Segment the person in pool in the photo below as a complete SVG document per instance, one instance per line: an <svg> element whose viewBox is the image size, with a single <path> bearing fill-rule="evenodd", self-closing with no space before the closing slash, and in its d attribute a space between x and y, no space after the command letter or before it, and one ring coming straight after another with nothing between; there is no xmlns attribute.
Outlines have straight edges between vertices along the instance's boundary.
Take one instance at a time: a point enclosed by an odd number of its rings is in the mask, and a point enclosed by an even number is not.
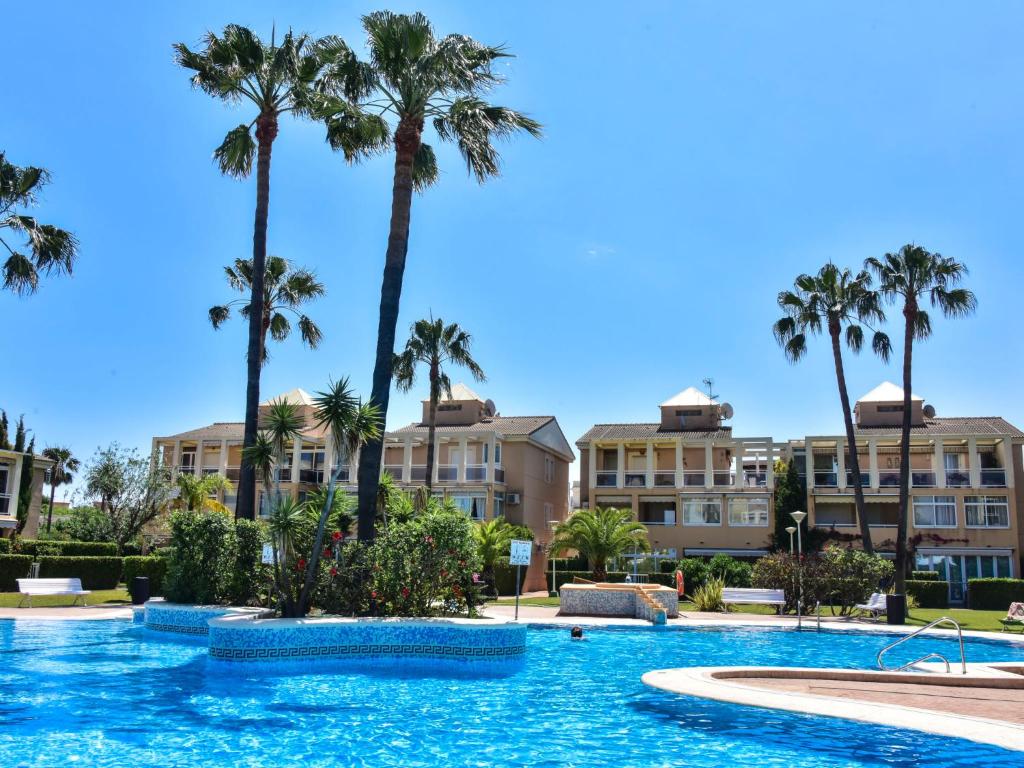
<svg viewBox="0 0 1024 768"><path fill-rule="evenodd" d="M577 625L572 627L571 632L571 639L578 640L583 640L583 631L582 627Z"/></svg>

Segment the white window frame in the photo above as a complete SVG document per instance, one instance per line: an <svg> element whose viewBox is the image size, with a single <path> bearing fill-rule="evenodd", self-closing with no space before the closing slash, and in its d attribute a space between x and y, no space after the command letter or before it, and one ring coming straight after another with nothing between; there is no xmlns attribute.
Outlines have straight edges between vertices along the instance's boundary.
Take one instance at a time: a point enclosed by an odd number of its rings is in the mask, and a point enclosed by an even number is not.
<svg viewBox="0 0 1024 768"><path fill-rule="evenodd" d="M964 497L965 517L965 527L971 529L1009 529L1009 500L1007 495L974 495ZM1001 506L1005 511L1006 524L992 525L988 524L989 515L988 510L990 506L997 507ZM970 512L972 507L978 507L983 516L984 522L980 524L972 524L970 520Z"/></svg>
<svg viewBox="0 0 1024 768"><path fill-rule="evenodd" d="M505 496L504 492L495 491L493 495L493 500L492 504L493 508L493 516L495 517L504 516L505 512Z"/></svg>
<svg viewBox="0 0 1024 768"><path fill-rule="evenodd" d="M680 518L683 526L692 527L721 527L722 523L722 502L720 497L698 496L689 497L682 496L680 506ZM690 522L689 518L690 506L698 503L705 522ZM718 522L706 522L707 516L705 507L717 507L718 515Z"/></svg>
<svg viewBox="0 0 1024 768"><path fill-rule="evenodd" d="M912 497L912 520L915 528L941 529L954 529L958 527L957 522L958 514L957 510L956 497L951 495L934 494L920 496L916 495ZM952 506L953 514L953 520L951 524L937 524L937 511L940 506L944 507ZM918 523L918 505L931 510L932 524ZM945 499L940 503L938 499Z"/></svg>
<svg viewBox="0 0 1024 768"><path fill-rule="evenodd" d="M470 520L477 521L482 521L486 519L486 495L475 493L456 493L448 496L452 503L469 517ZM477 500L478 517L472 514L473 500ZM467 502L466 507L459 502L463 500Z"/></svg>
<svg viewBox="0 0 1024 768"><path fill-rule="evenodd" d="M767 528L769 525L770 513L769 497L755 496L749 497L728 497L728 521L729 527L752 527ZM745 506L741 514L745 515L747 520L751 519L751 503L756 502L764 505L763 516L764 522L737 522L734 518L734 512L733 507L735 502L742 502ZM759 509L755 516L759 518L761 515Z"/></svg>

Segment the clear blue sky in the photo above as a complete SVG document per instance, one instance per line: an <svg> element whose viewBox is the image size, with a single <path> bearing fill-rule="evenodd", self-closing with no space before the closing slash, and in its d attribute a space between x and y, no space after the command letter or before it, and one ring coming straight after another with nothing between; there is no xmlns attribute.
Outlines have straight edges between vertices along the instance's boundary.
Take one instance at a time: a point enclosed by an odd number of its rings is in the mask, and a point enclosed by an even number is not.
<svg viewBox="0 0 1024 768"><path fill-rule="evenodd" d="M458 322L476 336L475 353L491 380L477 388L506 414L555 414L572 443L594 422L653 420L659 401L708 375L736 410L735 431L779 439L840 431L841 419L828 348L820 341L800 366L788 365L770 335L777 292L828 260L853 265L912 240L968 263L980 310L969 321L935 322L935 337L917 349L915 390L946 415L999 414L1024 427L1017 311L1024 273L1020 219L1024 7L1013 3L735 3L589 2L389 3L394 11L426 11L441 33L457 31L512 48L508 84L492 97L544 122L545 140L520 139L504 148L505 175L481 187L469 179L453 148L439 153L444 175L437 186L415 200L399 334L428 311ZM210 156L228 129L250 118L190 89L187 75L172 62L171 44L236 21L269 36L271 24L344 37L361 49L359 14L383 6L375 3L242 3L19 3L4 9L7 89L0 144L14 163L44 165L54 174L39 215L76 231L83 246L74 278L48 280L31 299L0 293L3 326L0 408L25 416L40 445L68 443L81 458L113 440L146 449L152 437L243 416L245 327L237 320L214 333L206 309L228 297L221 266L251 252L254 182L221 178ZM327 148L319 125L285 121L274 150L269 250L317 270L330 294L310 311L326 332L321 350L309 352L296 341L274 346L262 383L267 396L298 386L314 392L331 378L349 374L361 392L369 391L391 186L391 162L380 158L351 169ZM900 372L865 355L848 363L853 397ZM418 418L420 392L392 397L391 425Z"/></svg>

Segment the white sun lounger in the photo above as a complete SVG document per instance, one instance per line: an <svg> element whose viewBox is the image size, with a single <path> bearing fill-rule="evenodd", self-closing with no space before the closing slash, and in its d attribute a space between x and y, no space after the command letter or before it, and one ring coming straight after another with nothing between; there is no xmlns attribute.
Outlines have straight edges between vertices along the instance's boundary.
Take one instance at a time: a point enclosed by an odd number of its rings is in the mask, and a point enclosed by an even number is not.
<svg viewBox="0 0 1024 768"><path fill-rule="evenodd" d="M886 594L877 592L872 594L867 602L855 606L856 609L870 614L872 617L877 618L887 612Z"/></svg>

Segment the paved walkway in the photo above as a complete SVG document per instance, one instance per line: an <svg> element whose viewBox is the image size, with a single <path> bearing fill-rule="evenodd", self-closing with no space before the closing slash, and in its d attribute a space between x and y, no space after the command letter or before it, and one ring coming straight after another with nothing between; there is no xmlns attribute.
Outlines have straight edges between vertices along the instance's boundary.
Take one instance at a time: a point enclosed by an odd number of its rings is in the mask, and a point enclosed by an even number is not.
<svg viewBox="0 0 1024 768"><path fill-rule="evenodd" d="M0 619L25 619L92 620L115 619L132 619L132 609L130 605L118 604L102 604L93 606L44 607L34 608L0 608Z"/></svg>

